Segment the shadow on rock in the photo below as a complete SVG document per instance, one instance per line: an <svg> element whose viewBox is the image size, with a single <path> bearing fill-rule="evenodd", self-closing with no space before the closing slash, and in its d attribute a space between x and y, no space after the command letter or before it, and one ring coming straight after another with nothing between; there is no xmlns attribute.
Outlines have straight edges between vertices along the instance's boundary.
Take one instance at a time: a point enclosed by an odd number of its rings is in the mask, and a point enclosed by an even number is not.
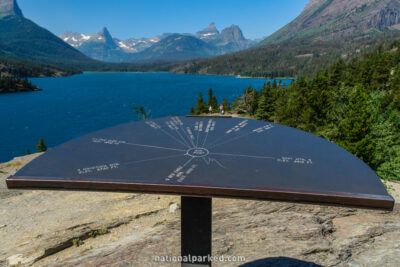
<svg viewBox="0 0 400 267"><path fill-rule="evenodd" d="M323 267L323 266L310 262L303 261L291 258L281 257L274 257L272 258L267 258L258 260L240 265L240 267Z"/></svg>

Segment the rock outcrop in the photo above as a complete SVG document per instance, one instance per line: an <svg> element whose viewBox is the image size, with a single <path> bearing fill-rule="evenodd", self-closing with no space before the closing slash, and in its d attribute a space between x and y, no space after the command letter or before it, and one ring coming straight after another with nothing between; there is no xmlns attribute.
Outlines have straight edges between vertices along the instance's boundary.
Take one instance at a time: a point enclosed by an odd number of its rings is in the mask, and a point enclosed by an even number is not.
<svg viewBox="0 0 400 267"><path fill-rule="evenodd" d="M23 17L22 11L20 9L16 1L17 0L0 0L0 19L1 17L10 16L16 16Z"/></svg>
<svg viewBox="0 0 400 267"><path fill-rule="evenodd" d="M173 196L119 193L56 191L7 190L4 179L38 155L30 155L0 165L0 262L0 266L7 266L7 263L38 266L133 266L160 266L155 260L155 255L180 255L180 220L179 197ZM262 201L222 199L213 199L213 254L219 256L245 256L246 262L220 262L215 266L236 266L255 261L261 264L248 266L269 266L260 263L278 264L289 263L293 266L400 266L400 247L397 242L400 238L400 210L398 204L393 212L363 209ZM400 183L387 182L388 191L399 200ZM162 266L177 266L177 263L163 263Z"/></svg>

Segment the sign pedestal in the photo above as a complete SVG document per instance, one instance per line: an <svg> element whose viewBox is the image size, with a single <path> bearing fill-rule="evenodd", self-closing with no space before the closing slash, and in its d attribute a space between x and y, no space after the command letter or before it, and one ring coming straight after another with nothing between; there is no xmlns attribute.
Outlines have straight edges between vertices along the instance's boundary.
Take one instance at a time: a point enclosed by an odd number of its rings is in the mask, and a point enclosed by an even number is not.
<svg viewBox="0 0 400 267"><path fill-rule="evenodd" d="M181 196L181 255L184 261L182 261L182 267L198 267L211 266L210 257L211 257L212 239L212 198L192 197L187 197Z"/></svg>

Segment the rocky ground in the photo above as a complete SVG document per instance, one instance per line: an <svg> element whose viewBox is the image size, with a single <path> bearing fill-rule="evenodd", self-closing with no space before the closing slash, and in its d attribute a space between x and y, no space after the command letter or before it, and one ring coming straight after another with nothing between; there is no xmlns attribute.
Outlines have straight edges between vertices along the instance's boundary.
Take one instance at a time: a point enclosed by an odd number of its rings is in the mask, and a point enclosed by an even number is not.
<svg viewBox="0 0 400 267"><path fill-rule="evenodd" d="M7 190L4 179L38 155L36 154L20 158L0 165L0 266L14 265L57 266L181 266L176 263L160 263L154 261L154 255L180 255L180 222L179 197L158 195L115 193L15 190ZM362 209L261 201L221 199L213 199L213 254L219 256L244 256L247 263L258 260L258 264L248 265L249 266L313 266L313 264L327 266L400 266L400 210L398 204L393 212ZM390 192L395 198L400 199L400 183L388 182L387 186ZM213 266L238 266L245 262L223 262Z"/></svg>

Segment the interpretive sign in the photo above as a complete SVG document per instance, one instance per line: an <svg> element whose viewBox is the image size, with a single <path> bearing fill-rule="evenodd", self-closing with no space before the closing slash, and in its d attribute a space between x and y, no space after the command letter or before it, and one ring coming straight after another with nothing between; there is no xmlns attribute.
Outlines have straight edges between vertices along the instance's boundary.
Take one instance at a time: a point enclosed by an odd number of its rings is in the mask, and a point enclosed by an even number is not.
<svg viewBox="0 0 400 267"><path fill-rule="evenodd" d="M168 193L183 195L214 197L230 197L341 204L389 209L393 208L394 200L387 192L377 175L363 162L340 147L323 139L302 131L272 123L244 118L186 117L170 117L159 119L134 122L95 132L71 141L50 150L27 165L6 181L9 188L49 188Z"/></svg>

